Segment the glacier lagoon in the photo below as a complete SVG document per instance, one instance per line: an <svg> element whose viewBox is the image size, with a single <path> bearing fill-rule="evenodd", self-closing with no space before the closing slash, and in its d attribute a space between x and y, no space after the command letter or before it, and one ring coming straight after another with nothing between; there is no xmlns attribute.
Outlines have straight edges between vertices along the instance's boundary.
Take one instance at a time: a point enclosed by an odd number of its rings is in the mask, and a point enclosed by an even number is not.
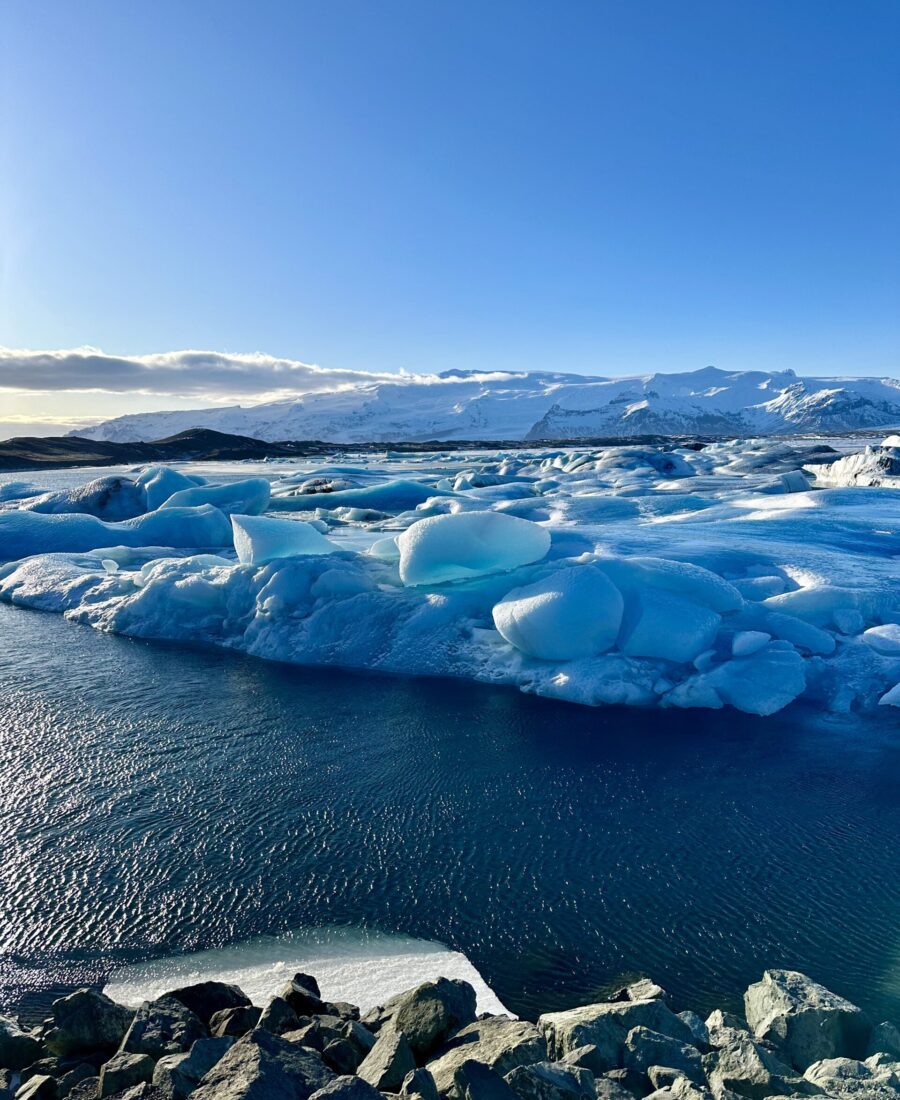
<svg viewBox="0 0 900 1100"><path fill-rule="evenodd" d="M355 928L394 935L442 944L465 955L505 1006L519 1014L590 1001L630 974L649 973L681 1004L737 1007L737 995L767 967L784 963L814 975L882 1018L900 1015L900 787L900 730L890 707L848 723L797 704L766 719L726 712L646 711L633 708L585 708L486 685L300 668L213 650L135 640L73 627L58 617L0 605L0 696L5 700L0 749L0 830L5 839L0 876L0 1002L39 1014L51 994L84 982L112 980L116 995L145 991L185 953L232 948L218 973L256 974L266 992L278 983L276 961L306 956L261 938L343 925L351 959L368 957ZM186 972L210 972L211 959L190 956Z"/></svg>
<svg viewBox="0 0 900 1100"><path fill-rule="evenodd" d="M3 647L5 814L12 855L0 877L3 947L0 998L6 1004L86 981L148 982L175 958L200 969L222 948L238 970L274 965L287 937L349 936L355 952L389 942L418 966L422 950L474 966L501 1003L520 1014L592 1000L632 973L649 973L691 1007L723 1006L766 966L796 966L883 1016L898 1016L897 731L899 497L891 487L895 443L863 456L833 465L859 441L742 441L696 449L612 447L594 451L369 456L362 459L19 474L0 478L0 588ZM391 677L343 673L325 665L392 673Z"/></svg>

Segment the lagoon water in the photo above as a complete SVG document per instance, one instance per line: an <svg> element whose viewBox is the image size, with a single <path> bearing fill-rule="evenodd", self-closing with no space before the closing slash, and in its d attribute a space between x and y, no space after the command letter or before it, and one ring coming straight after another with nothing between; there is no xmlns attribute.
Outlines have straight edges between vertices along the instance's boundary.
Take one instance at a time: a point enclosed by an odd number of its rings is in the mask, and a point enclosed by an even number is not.
<svg viewBox="0 0 900 1100"><path fill-rule="evenodd" d="M321 926L360 926L446 944L468 956L505 1005L524 1016L597 998L627 975L647 972L668 989L677 1008L737 1007L741 990L768 965L801 969L882 1017L900 1020L900 734L894 712L864 720L815 717L796 707L764 721L728 711L653 712L577 707L471 683L377 677L276 665L241 657L103 635L53 616L0 605L0 1007L27 1006L30 996L106 977L119 966Z"/></svg>

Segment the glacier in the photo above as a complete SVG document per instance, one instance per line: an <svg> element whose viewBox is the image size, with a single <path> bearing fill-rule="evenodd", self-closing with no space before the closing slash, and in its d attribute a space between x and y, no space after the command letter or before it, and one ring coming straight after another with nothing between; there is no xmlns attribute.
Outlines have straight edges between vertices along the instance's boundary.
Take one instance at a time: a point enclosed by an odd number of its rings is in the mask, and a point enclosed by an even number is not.
<svg viewBox="0 0 900 1100"><path fill-rule="evenodd" d="M73 622L136 637L224 647L263 659L403 674L470 678L585 705L722 708L767 716L796 701L836 714L900 704L900 495L890 477L868 485L857 478L859 466L893 459L895 436L852 454L854 443L748 438L706 444L353 455L352 465L330 457L127 470L63 487L18 480L0 501L0 600L62 614Z"/></svg>
<svg viewBox="0 0 900 1100"><path fill-rule="evenodd" d="M680 373L658 373L632 377L599 377L552 371L446 371L439 374L374 375L347 370L331 381L301 364L285 361L278 365L291 395L253 405L130 414L70 433L91 439L120 442L160 440L190 429L207 429L269 441L312 440L352 443L403 441L528 441L687 435L719 437L807 432L835 432L900 425L900 381L890 378L842 377L800 377L789 369L773 371L730 371L712 367ZM240 370L242 358L190 352L168 354L167 361L200 355Z"/></svg>

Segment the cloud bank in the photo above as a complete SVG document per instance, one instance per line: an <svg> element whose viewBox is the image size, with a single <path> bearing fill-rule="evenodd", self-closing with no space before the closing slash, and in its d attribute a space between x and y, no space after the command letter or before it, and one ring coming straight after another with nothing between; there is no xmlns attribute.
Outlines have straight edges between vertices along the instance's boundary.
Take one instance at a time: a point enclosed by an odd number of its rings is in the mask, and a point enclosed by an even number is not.
<svg viewBox="0 0 900 1100"><path fill-rule="evenodd" d="M92 347L68 350L40 351L0 348L0 388L22 393L88 392L190 397L210 401L271 399L275 395L297 395L383 381L399 380L396 374L331 369L262 354L232 354L191 350L135 356L112 356ZM426 381L428 376L406 376L411 381Z"/></svg>

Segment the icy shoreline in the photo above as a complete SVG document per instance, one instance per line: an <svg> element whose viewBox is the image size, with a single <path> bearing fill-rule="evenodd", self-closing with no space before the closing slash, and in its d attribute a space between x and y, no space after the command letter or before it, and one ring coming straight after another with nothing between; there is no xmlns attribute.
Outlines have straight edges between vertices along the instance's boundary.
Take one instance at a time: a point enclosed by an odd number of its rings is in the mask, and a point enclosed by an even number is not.
<svg viewBox="0 0 900 1100"><path fill-rule="evenodd" d="M74 1100L270 1100L382 1100L386 1095L416 1100L768 1100L783 1096L820 1096L827 1100L890 1100L900 1095L900 1033L891 1022L872 1023L863 1010L796 971L768 970L744 993L744 1016L714 1010L705 1021L688 1009L674 1012L663 989L647 977L596 1003L541 1015L535 1023L477 1009L476 991L467 981L439 976L392 996L362 1014L357 1005L336 999L325 977L299 972L279 984L256 1006L237 984L215 978L164 989L133 1007L86 987L53 1002L51 1017L35 1031L22 1028L14 1020L0 1018L0 1089L20 1100L70 1097Z"/></svg>
<svg viewBox="0 0 900 1100"><path fill-rule="evenodd" d="M356 466L271 470L258 463L258 476L215 484L171 467L151 467L134 478L103 478L80 489L37 494L25 487L0 512L0 599L62 614L75 622L136 637L207 644L283 662L474 679L589 705L722 707L769 715L799 698L836 713L900 701L900 599L895 582L900 546L900 497L889 488L814 488L804 467L820 472L823 447L795 448L768 440L679 449L612 447L596 451L472 456L387 457Z"/></svg>

